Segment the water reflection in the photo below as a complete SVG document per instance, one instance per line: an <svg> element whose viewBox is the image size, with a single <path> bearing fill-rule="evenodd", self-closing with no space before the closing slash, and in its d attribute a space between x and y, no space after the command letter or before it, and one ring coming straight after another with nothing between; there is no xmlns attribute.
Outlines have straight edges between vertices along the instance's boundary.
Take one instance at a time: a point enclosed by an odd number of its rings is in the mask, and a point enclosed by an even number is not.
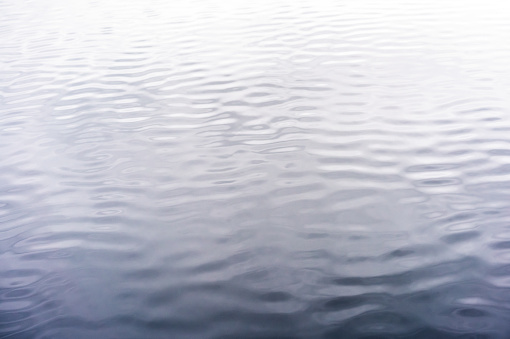
<svg viewBox="0 0 510 339"><path fill-rule="evenodd" d="M509 150L508 88L510 84L508 6L496 1L447 2L379 1L209 2L199 0L180 3L161 1L23 1L0 2L0 214L0 338L371 338L508 338L510 331L510 299L506 296L510 281Z"/></svg>

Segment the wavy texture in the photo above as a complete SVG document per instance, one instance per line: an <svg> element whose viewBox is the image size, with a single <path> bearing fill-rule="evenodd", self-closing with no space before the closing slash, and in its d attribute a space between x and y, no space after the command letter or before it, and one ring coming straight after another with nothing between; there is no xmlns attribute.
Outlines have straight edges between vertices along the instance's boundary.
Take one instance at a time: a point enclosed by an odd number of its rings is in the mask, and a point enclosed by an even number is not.
<svg viewBox="0 0 510 339"><path fill-rule="evenodd" d="M507 8L493 1L452 2L378 1L185 1L31 1L0 2L0 299L0 338L455 338L472 335L482 338L507 338L510 331L510 230L509 86L510 79Z"/></svg>

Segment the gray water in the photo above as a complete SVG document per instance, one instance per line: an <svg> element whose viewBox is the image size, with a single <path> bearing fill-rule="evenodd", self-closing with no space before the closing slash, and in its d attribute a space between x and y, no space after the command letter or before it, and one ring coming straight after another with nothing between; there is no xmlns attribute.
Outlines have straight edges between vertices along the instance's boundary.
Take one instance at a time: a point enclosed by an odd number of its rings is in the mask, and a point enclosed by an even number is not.
<svg viewBox="0 0 510 339"><path fill-rule="evenodd" d="M1 0L0 5L0 338L19 339L286 338L510 338L510 5L502 1L407 0L391 1L345 0L251 1L77 0Z"/></svg>

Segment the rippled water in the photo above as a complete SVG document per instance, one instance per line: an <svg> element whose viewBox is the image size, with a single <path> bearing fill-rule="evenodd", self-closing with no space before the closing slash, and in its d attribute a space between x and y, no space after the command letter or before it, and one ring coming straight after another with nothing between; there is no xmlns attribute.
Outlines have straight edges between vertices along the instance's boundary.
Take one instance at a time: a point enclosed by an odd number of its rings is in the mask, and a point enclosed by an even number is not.
<svg viewBox="0 0 510 339"><path fill-rule="evenodd" d="M0 0L0 338L111 338L143 339L148 338L510 338L510 6L503 1L380 1L354 0L253 1L75 0Z"/></svg>

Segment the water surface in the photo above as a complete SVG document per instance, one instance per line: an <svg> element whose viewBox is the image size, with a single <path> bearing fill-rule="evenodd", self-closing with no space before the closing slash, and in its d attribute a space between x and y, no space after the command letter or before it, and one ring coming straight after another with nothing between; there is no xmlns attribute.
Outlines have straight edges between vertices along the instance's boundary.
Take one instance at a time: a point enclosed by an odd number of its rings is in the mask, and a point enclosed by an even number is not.
<svg viewBox="0 0 510 339"><path fill-rule="evenodd" d="M164 338L424 338L510 338L510 6L498 1L321 1L288 1L38 0L0 0L0 337L13 339Z"/></svg>

